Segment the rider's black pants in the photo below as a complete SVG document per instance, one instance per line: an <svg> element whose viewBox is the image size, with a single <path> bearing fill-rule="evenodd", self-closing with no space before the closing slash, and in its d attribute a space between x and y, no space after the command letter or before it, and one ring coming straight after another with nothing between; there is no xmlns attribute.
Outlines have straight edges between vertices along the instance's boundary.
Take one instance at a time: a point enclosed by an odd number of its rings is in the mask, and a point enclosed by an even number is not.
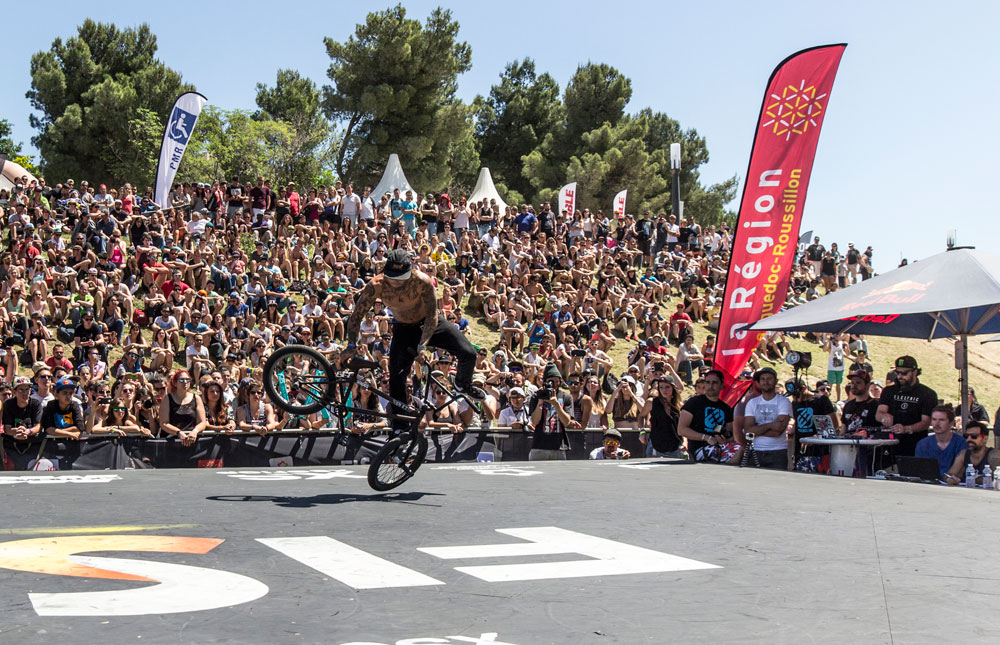
<svg viewBox="0 0 1000 645"><path fill-rule="evenodd" d="M412 368L417 352L417 346L422 335L423 323L409 324L394 322L392 338L389 351L390 393L392 398L406 402L410 401L406 391L406 383L410 381ZM461 333L456 325L439 316L436 330L429 340L428 345L444 350L456 358L458 365L456 384L460 390L468 390L471 384L477 358L476 349L466 337ZM403 429L407 424L394 423L394 428Z"/></svg>

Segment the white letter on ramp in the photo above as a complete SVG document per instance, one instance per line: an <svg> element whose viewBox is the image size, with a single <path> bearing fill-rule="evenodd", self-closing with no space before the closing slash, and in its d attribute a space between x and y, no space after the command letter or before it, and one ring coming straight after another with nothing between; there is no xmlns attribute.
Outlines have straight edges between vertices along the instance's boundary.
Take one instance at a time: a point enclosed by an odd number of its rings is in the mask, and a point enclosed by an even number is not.
<svg viewBox="0 0 1000 645"><path fill-rule="evenodd" d="M422 548L418 550L442 559L455 559L497 557L518 557L574 553L587 556L594 559L541 563L455 567L459 571L489 582L500 582L680 571L719 568L715 565L554 527L532 527L527 528L497 529L497 532L529 541L525 543Z"/></svg>
<svg viewBox="0 0 1000 645"><path fill-rule="evenodd" d="M261 543L357 590L445 584L435 579L325 536L256 539Z"/></svg>

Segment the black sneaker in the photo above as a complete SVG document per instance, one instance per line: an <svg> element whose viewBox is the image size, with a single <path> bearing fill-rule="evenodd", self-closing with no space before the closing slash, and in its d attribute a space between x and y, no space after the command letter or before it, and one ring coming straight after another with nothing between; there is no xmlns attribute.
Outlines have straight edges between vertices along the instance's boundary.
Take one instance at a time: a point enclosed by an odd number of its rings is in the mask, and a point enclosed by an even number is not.
<svg viewBox="0 0 1000 645"><path fill-rule="evenodd" d="M477 402L481 402L485 400L487 396L486 391L482 388L473 385L466 389L460 389L459 392L473 401Z"/></svg>

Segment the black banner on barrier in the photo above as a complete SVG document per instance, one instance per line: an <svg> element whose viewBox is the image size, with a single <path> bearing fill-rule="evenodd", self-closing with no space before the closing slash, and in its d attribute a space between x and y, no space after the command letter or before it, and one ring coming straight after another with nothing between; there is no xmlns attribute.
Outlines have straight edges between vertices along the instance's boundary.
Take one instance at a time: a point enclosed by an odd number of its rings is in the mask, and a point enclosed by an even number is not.
<svg viewBox="0 0 1000 645"><path fill-rule="evenodd" d="M43 454L62 470L95 470L141 468L249 467L268 467L278 460L290 458L293 466L339 465L353 463L369 463L383 443L381 438L362 439L356 436L306 434L300 435L271 434L266 436L246 435L220 435L201 437L191 446L184 446L176 439L111 438L82 441L48 441ZM497 461L526 461L531 447L531 435L517 432L478 431L458 434L437 433L429 435L427 460L431 462L473 462L479 459ZM602 445L602 434L598 432L571 432L567 459L587 459L591 450ZM623 445L635 457L642 457L645 453L636 433L624 433ZM19 469L28 467L26 463L14 465Z"/></svg>

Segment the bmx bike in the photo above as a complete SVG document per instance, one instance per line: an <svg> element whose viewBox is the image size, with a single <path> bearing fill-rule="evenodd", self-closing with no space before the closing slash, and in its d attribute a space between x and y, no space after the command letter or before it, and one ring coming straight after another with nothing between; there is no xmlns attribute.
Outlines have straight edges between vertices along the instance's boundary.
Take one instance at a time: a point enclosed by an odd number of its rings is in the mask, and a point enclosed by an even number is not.
<svg viewBox="0 0 1000 645"><path fill-rule="evenodd" d="M422 403L418 408L396 399L377 388L378 379L383 373L379 363L352 357L344 370L337 371L318 350L302 345L286 345L272 353L264 365L263 385L272 403L289 414L305 416L327 408L341 437L359 436L366 447L377 451L369 466L367 476L369 486L378 491L387 491L400 485L412 477L425 460L428 447L427 437L418 428L426 412L439 412L455 401L464 400L474 407L475 403L432 373L428 379ZM349 395L354 385L367 389L389 403L387 412L355 407ZM376 430L361 431L355 426L354 415L386 419L390 426L384 442L378 439ZM440 407L429 403L431 386L436 386L446 393L445 401ZM393 430L392 425L403 425L405 429Z"/></svg>

